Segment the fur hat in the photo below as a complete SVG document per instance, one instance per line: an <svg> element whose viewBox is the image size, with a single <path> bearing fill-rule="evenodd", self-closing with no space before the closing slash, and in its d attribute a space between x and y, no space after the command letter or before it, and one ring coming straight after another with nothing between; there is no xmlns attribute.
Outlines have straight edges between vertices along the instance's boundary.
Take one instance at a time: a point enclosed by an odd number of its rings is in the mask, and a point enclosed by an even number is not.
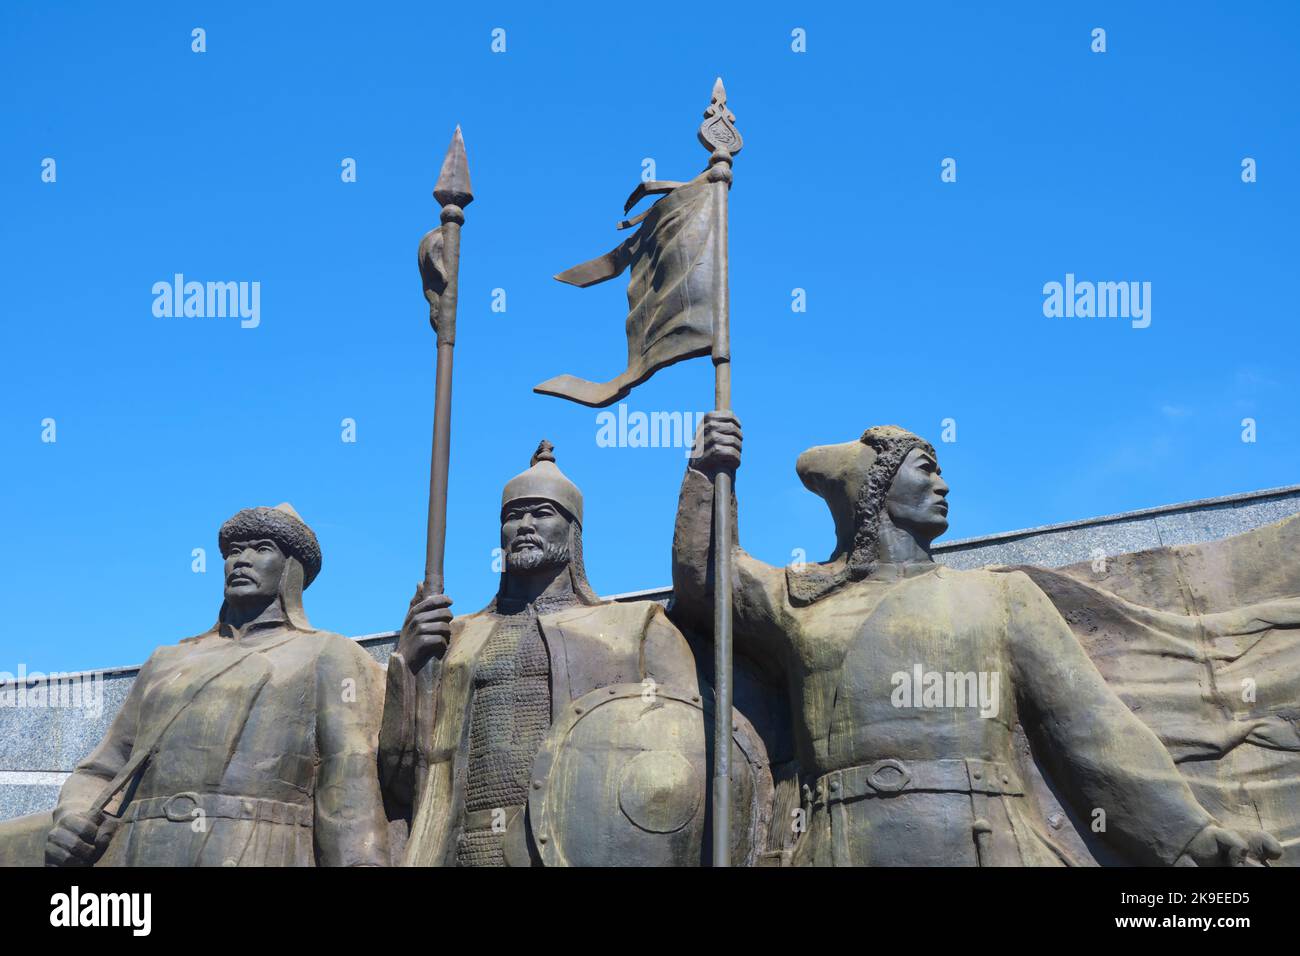
<svg viewBox="0 0 1300 956"><path fill-rule="evenodd" d="M223 524L219 532L219 547L223 556L232 542L267 539L275 542L283 553L296 558L303 566L303 588L308 587L318 574L322 565L322 554L315 535L289 503L282 503L274 508L258 507L241 510Z"/></svg>

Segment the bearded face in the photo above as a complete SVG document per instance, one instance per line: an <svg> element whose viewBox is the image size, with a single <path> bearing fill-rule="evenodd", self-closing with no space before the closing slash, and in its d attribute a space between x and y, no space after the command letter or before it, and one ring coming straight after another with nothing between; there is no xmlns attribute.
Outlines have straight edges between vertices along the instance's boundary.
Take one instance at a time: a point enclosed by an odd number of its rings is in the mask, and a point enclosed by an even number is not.
<svg viewBox="0 0 1300 956"><path fill-rule="evenodd" d="M530 549L518 554L508 553L506 557L506 568L510 573L523 574L564 567L569 563L569 550L567 545L547 545L540 550Z"/></svg>
<svg viewBox="0 0 1300 956"><path fill-rule="evenodd" d="M505 555L506 571L515 574L531 574L552 570L567 565L570 559L569 543L570 531L570 519L557 505L545 499L523 499L509 504L503 513L501 533L501 546Z"/></svg>

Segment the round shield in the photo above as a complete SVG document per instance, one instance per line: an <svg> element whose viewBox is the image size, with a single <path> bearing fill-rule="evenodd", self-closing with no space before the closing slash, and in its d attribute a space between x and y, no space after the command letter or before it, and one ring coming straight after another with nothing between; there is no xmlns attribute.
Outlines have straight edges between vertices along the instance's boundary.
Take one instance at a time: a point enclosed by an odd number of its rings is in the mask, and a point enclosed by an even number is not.
<svg viewBox="0 0 1300 956"><path fill-rule="evenodd" d="M709 781L712 774L712 702L700 696L646 683L616 685L595 690L570 704L553 724L534 762L528 809L530 834L544 864L554 866L698 866L709 859ZM732 864L750 865L764 846L772 799L772 781L762 742L747 719L733 711L731 774L732 780Z"/></svg>

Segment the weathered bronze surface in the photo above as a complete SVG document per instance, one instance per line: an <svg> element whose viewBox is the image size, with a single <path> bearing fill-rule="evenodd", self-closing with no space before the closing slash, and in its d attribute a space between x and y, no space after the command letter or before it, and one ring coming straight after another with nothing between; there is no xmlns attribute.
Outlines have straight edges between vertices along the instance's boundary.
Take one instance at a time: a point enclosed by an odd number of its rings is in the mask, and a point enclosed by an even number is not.
<svg viewBox="0 0 1300 956"><path fill-rule="evenodd" d="M497 595L483 611L452 620L449 598L418 588L390 662L380 752L385 782L396 802L410 808L411 830L405 856L407 865L700 865L708 855L706 783L713 759L707 733L708 687L701 687L691 649L656 602L602 602L588 586L582 552L582 494L556 466L549 443L542 443L527 470L506 484L502 497L501 546L505 562ZM742 834L730 849L737 863L753 862L764 843L772 788L760 737L739 715L732 740ZM432 694L421 693L418 675L427 668L434 674Z"/></svg>
<svg viewBox="0 0 1300 956"><path fill-rule="evenodd" d="M1163 741L1198 801L1225 825L1244 830L1263 827L1287 847L1281 864L1300 865L1300 733L1300 647L1294 638L1300 621L1300 516L1293 517L1223 540L1098 559L1060 569L1018 568L1031 578L1052 601L1113 690ZM1088 826L1077 828L1087 854L1108 860ZM1042 800L1047 807L1057 798L1043 783Z"/></svg>
<svg viewBox="0 0 1300 956"><path fill-rule="evenodd" d="M24 815L16 818L0 821L0 867L44 867L46 842L53 824L51 811L45 811Z"/></svg>
<svg viewBox="0 0 1300 956"><path fill-rule="evenodd" d="M1193 795L1158 736L1135 716L1107 683L1049 597L1024 571L957 571L934 564L928 546L947 526L947 488L931 445L900 428L872 427L857 441L810 449L796 467L805 485L827 501L835 521L837 549L825 564L783 569L762 564L729 541L736 567L734 607L738 648L783 683L793 717L794 747L803 787L802 832L789 855L795 865L1058 865L1077 861L1057 842L1025 780L1025 756L1042 765L1074 812L1100 824L1100 838L1130 861L1150 864L1247 862L1277 857L1282 849L1273 836L1223 827ZM711 511L716 477L739 467L742 435L734 416L715 412L706 417L700 450L683 480L674 543L675 612L685 621L703 628L711 609ZM1019 729L1028 741L1027 756L1016 743Z"/></svg>
<svg viewBox="0 0 1300 956"><path fill-rule="evenodd" d="M225 599L215 625L205 633L159 649L146 662L103 741L64 784L44 849L48 866L387 865L387 826L374 763L383 682L381 668L350 638L312 628L305 615L301 595L322 566L315 535L288 505L242 510L223 525L218 540L225 559Z"/></svg>

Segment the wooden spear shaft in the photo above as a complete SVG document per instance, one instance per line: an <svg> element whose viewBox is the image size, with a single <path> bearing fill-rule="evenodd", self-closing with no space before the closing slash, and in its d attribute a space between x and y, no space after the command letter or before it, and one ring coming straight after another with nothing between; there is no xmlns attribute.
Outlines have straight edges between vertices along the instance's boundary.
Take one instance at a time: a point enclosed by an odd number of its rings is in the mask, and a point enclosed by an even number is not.
<svg viewBox="0 0 1300 956"><path fill-rule="evenodd" d="M432 441L424 583L428 595L443 593L445 585L444 567L449 476L451 414L455 314L458 288L459 233L463 218L462 206L446 205L442 210L445 260L448 264L447 286L440 300L440 313L438 326L435 379L435 408Z"/></svg>
<svg viewBox="0 0 1300 956"><path fill-rule="evenodd" d="M455 340L460 250L460 228L464 221L464 207L473 200L463 139L458 125L448 150L433 194L441 204L442 273L445 284L439 296L436 314L437 347L435 381L435 408L432 443L424 583L427 595L443 593L445 585L444 565L449 474L453 360Z"/></svg>

